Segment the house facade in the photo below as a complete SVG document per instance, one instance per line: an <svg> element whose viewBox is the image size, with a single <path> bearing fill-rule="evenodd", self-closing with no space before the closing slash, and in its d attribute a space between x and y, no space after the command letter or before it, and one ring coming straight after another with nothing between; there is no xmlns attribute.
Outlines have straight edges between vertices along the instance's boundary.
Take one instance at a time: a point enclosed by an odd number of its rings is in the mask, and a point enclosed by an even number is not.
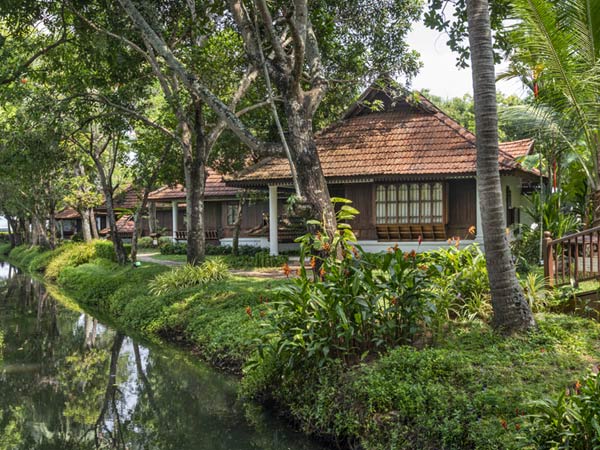
<svg viewBox="0 0 600 450"><path fill-rule="evenodd" d="M446 244L447 239L458 237L466 243L482 241L477 189L475 136L421 95L409 95L394 98L384 90L370 88L346 113L341 120L317 134L316 140L319 156L331 196L343 197L351 200L360 213L352 225L362 247L368 251L380 251L396 244L404 250L432 250ZM271 253L276 254L280 249L278 231L282 228L274 221L280 214L280 192L291 192L292 183L288 161L283 158L268 158L226 180L228 186L269 190L269 209L267 215L270 219L268 243ZM523 169L516 159L533 151L533 140L526 139L500 144L499 165L507 227L521 221L520 210L524 186L535 184L539 178L538 173Z"/></svg>

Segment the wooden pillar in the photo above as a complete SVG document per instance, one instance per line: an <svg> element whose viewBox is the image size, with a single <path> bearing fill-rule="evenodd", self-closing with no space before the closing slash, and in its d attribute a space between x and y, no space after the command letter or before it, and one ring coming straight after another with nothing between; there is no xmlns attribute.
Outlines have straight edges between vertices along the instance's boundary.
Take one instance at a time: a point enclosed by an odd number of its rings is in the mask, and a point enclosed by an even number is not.
<svg viewBox="0 0 600 450"><path fill-rule="evenodd" d="M553 287L554 283L554 266L553 253L551 244L552 240L552 236L549 231L545 231L544 234L543 259L544 261L544 276L549 286Z"/></svg>
<svg viewBox="0 0 600 450"><path fill-rule="evenodd" d="M270 252L271 255L278 255L278 219L277 190L277 186L269 186L269 230Z"/></svg>
<svg viewBox="0 0 600 450"><path fill-rule="evenodd" d="M175 201L172 201L172 237L173 241L176 241L176 233L178 230L178 203L175 199Z"/></svg>

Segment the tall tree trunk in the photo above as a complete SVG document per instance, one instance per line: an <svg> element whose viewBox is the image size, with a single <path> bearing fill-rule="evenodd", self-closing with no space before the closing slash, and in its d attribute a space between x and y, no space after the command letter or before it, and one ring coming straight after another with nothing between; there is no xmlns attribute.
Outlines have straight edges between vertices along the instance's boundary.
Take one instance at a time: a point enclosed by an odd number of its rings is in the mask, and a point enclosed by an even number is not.
<svg viewBox="0 0 600 450"><path fill-rule="evenodd" d="M107 219L109 226L114 249L116 254L117 262L122 265L126 263L128 259L123 243L118 231L117 225L117 221L114 207L113 190L112 180L107 177L102 163L98 157L92 157L97 168L105 200L107 211Z"/></svg>
<svg viewBox="0 0 600 450"><path fill-rule="evenodd" d="M205 157L206 137L204 130L202 112L202 103L194 101L194 133L185 123L184 128L185 141L191 145L184 145L184 171L186 187L187 243L187 262L194 265L203 263L205 256L204 198L207 173Z"/></svg>
<svg viewBox="0 0 600 450"><path fill-rule="evenodd" d="M309 114L304 109L300 101L289 99L284 101L290 134L289 138L291 158L295 166L300 193L304 201L304 206L309 208L305 215L322 222L327 233L332 237L336 229L336 220L334 208L331 201L326 181L322 170L312 127L312 118L306 118Z"/></svg>
<svg viewBox="0 0 600 450"><path fill-rule="evenodd" d="M245 199L246 193L245 191L241 193L239 198L234 225L232 244L232 254L237 257L239 253L239 239L241 230L241 226L243 214L243 210L246 198Z"/></svg>
<svg viewBox="0 0 600 450"><path fill-rule="evenodd" d="M89 211L89 219L90 225L91 235L93 239L99 239L99 232L96 219L94 208L90 208Z"/></svg>
<svg viewBox="0 0 600 450"><path fill-rule="evenodd" d="M495 327L509 333L528 329L535 326L534 318L518 281L509 246L503 207L498 158L498 123L493 53L488 0L467 0L469 41L471 56L476 126L477 162L477 186L479 194L486 262L490 284Z"/></svg>
<svg viewBox="0 0 600 450"><path fill-rule="evenodd" d="M84 208L80 211L79 211L82 221L82 234L84 242L91 242L92 238L90 226L90 220L89 209Z"/></svg>
<svg viewBox="0 0 600 450"><path fill-rule="evenodd" d="M50 238L49 242L51 247L53 250L56 246L57 228L57 224L55 216L55 211L54 207L50 210L49 217Z"/></svg>
<svg viewBox="0 0 600 450"><path fill-rule="evenodd" d="M134 230L132 235L131 250L130 257L132 262L137 262L138 242L139 238L143 231L143 217L147 206L150 189L149 187L145 187L143 191L142 199L135 212L133 217L134 223Z"/></svg>
<svg viewBox="0 0 600 450"><path fill-rule="evenodd" d="M152 201L149 205L149 217L148 221L149 231L150 235L156 234L157 230L156 204L156 202Z"/></svg>
<svg viewBox="0 0 600 450"><path fill-rule="evenodd" d="M46 248L50 248L50 242L49 244L46 228L44 223L45 221L43 217L41 220L37 213L32 214L32 245L37 245Z"/></svg>

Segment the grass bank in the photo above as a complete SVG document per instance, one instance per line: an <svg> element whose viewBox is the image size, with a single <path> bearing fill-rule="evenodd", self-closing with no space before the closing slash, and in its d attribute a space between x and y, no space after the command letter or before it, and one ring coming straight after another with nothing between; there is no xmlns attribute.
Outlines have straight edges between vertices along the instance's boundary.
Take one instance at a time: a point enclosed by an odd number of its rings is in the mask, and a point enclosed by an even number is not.
<svg viewBox="0 0 600 450"><path fill-rule="evenodd" d="M154 339L164 338L187 345L215 366L237 372L246 364L241 394L273 404L303 431L334 440L343 447L382 450L410 448L421 449L490 449L527 447L527 413L531 412L531 401L554 396L574 386L583 375L600 361L600 324L564 315L538 314L539 329L525 336L503 338L494 333L483 322L449 323L443 338L427 348L399 346L382 355L373 355L351 368L337 363L291 371L282 370L280 362L267 359L254 366L263 315L269 316L275 288L287 282L235 277L197 287L177 289L162 295L152 295L148 285L156 276L171 269L144 263L141 268L119 267L107 252L74 247L45 253L35 249L17 248L10 253L10 260L30 270L45 272L63 293L77 300L80 305L111 319L116 325Z"/></svg>

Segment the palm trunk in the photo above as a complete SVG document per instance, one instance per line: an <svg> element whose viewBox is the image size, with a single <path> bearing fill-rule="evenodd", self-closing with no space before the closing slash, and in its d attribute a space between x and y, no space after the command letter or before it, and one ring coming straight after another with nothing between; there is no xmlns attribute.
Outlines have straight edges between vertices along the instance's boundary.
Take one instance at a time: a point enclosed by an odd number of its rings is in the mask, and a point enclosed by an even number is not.
<svg viewBox="0 0 600 450"><path fill-rule="evenodd" d="M506 233L506 224L503 208L498 159L498 123L493 53L488 0L467 0L469 41L471 55L477 137L477 174L486 262L490 284L494 316L493 325L508 333L525 330L535 326L535 321L516 276Z"/></svg>

